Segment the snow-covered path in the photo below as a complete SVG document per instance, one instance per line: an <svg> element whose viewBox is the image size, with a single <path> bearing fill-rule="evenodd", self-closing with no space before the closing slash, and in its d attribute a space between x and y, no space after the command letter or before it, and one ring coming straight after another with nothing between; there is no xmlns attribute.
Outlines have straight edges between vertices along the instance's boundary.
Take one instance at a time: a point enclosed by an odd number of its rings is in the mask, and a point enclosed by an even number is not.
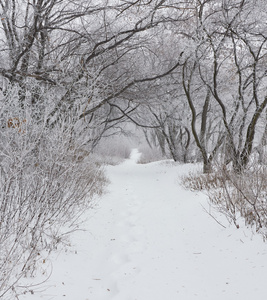
<svg viewBox="0 0 267 300"><path fill-rule="evenodd" d="M236 300L267 299L266 279L267 275L267 245L258 237L251 238L249 230L230 227L225 229L218 224L204 212L202 205L206 205L206 197L184 190L178 183L179 175L188 171L189 166L184 166L161 162L144 165L136 164L139 153L134 149L130 159L120 165L107 167L107 173L110 180L109 192L101 198L96 209L89 212L89 219L86 224L87 231L77 232L72 237L72 250L51 258L53 262L53 273L49 280L39 288L40 292L20 296L22 300L52 299L83 300L190 300L194 299L209 300ZM222 222L226 223L222 217Z"/></svg>

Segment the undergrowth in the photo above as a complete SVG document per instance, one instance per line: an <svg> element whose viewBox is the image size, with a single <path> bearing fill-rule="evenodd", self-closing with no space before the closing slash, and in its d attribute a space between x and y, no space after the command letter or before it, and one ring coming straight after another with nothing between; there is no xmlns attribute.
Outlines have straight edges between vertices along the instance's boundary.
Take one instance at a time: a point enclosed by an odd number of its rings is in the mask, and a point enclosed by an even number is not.
<svg viewBox="0 0 267 300"><path fill-rule="evenodd" d="M8 118L3 113L1 122L6 125L0 133L1 142L0 147L0 299L18 299L18 295L22 293L21 282L25 277L33 277L38 271L39 261L45 261L47 256L59 246L67 232L75 231L79 222L79 218L85 210L92 207L94 198L101 194L107 181L104 175L102 166L91 154L86 152L82 147L74 143L72 126L63 122L59 123L52 128L45 127L43 122L38 122L29 115L23 126L8 126ZM17 113L16 121L22 119Z"/></svg>
<svg viewBox="0 0 267 300"><path fill-rule="evenodd" d="M225 167L221 168L217 168L215 172L207 174L195 173L191 173L181 179L181 182L184 187L193 191L200 191L207 194L211 203L215 206L217 210L225 215L230 222L233 222L239 229L239 225L237 221L240 216L245 219L245 224L255 228L263 237L265 241L267 237L267 166L255 164L239 173L237 173L232 170Z"/></svg>

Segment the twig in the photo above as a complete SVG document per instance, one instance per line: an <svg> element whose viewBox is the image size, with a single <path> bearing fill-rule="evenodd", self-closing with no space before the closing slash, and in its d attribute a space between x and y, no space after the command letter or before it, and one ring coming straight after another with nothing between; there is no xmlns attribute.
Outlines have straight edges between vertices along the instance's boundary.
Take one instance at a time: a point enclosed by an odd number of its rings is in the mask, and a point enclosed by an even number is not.
<svg viewBox="0 0 267 300"><path fill-rule="evenodd" d="M201 205L204 211L210 216L220 225L224 228L227 229L225 228L227 227L222 224L209 212L207 210L203 205Z"/></svg>

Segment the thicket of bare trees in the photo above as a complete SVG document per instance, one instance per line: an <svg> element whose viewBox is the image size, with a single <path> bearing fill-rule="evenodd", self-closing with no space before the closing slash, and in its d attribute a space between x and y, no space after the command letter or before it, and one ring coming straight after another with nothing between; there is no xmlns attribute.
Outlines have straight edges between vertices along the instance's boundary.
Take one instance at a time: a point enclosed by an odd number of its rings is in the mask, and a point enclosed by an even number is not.
<svg viewBox="0 0 267 300"><path fill-rule="evenodd" d="M86 207L90 207L92 198L96 194L101 193L104 180L99 163L94 161L91 152L102 138L121 132L125 121L139 122L138 118L131 118L145 99L140 97L142 93L141 86L171 73L176 68L176 63L169 66L154 69L146 60L150 55L150 42L156 35L158 26L183 17L183 12L178 10L170 18L163 7L164 1L147 1L125 2L108 1L28 0L0 0L1 27L0 52L1 64L0 69L1 79L0 90L1 111L0 115L1 129L0 163L1 173L0 184L1 188L0 209L0 297L4 299L18 297L21 277L34 274L38 261L43 259L44 251L51 251L60 240L63 227L73 225L73 221Z"/></svg>
<svg viewBox="0 0 267 300"><path fill-rule="evenodd" d="M183 64L182 79L183 88L192 114L191 125L192 131L196 144L202 155L204 166L204 172L209 173L214 169L215 173L205 176L190 177L184 184L190 188L201 190L206 189L212 203L232 221L238 226L237 220L240 216L244 218L247 224L254 226L266 239L266 186L263 179L266 174L264 158L266 154L266 108L267 104L266 83L266 25L264 21L266 17L266 10L262 1L197 1L195 17L195 33L194 37L195 47L191 55L186 57ZM212 145L209 145L213 137Z"/></svg>
<svg viewBox="0 0 267 300"><path fill-rule="evenodd" d="M59 117L66 114L75 106L78 123L85 128L88 135L83 141L93 148L101 136L114 132L114 128L121 130L120 124L127 120L151 129L151 134L158 137L168 145L168 150L176 161L184 156L175 153L187 148L192 141L202 157L208 171L215 155L226 151L232 155L227 162L231 160L237 170L246 166L255 147L260 145L260 140L264 143L265 130L257 131L257 127L264 127L267 101L264 92L266 82L265 69L266 43L264 18L265 14L261 1L224 1L220 0L176 2L172 1L142 1L119 3L114 1L19 1L1 1L1 20L2 24L1 57L2 90L4 94L10 85L19 87L21 109L26 105L34 106L43 102L41 90L45 88L54 94L47 120L47 126L53 126ZM179 150L174 150L180 142Z"/></svg>
<svg viewBox="0 0 267 300"><path fill-rule="evenodd" d="M90 156L101 139L123 132L125 123L130 122L143 129L148 144L161 150L162 154L177 161L187 162L202 161L205 174L211 172L215 162L233 169L234 174L240 174L249 167L252 160L258 164L263 164L267 142L266 108L267 104L266 83L266 9L263 0L198 0L178 1L168 0L126 1L104 0L0 0L0 46L1 132L0 163L1 173L0 270L8 270L0 281L0 296L13 287L8 278L16 278L5 257L22 248L20 238L25 234L28 242L25 249L35 240L34 252L43 238L40 229L67 216L73 204L79 210L89 189L92 195L102 189L96 187L92 172L98 174L99 169ZM22 256L24 260L22 270L26 270L30 262L31 253L28 249ZM32 211L28 210L27 225L22 225L20 216L32 203ZM1 245L13 245L9 240L18 243L12 249ZM68 193L63 192L67 183ZM6 228L13 228L11 233Z"/></svg>
<svg viewBox="0 0 267 300"><path fill-rule="evenodd" d="M188 18L180 22L172 22L168 29L172 32L173 40L168 39L165 35L161 36L162 49L166 44L174 50L170 57L171 50L161 52L164 62L170 62L173 57L173 52L181 60L170 77L162 79L155 96L151 95L153 99L159 98L158 102L162 108L165 99L170 98L167 102L168 109L164 108L166 115L170 110L173 116L179 112L178 107L183 110L182 115L186 117L190 114L190 134L202 158L204 165L204 172L210 172L214 157L224 156L226 164L232 163L237 173L247 166L254 151L259 148L262 157L262 153L265 142L265 116L267 101L265 90L266 84L266 70L265 66L266 48L266 40L264 18L266 12L261 1L212 1L188 1ZM159 109L157 116L158 126L162 128L162 113ZM184 126L185 118L176 118L176 126ZM166 130L161 130L161 136L165 136L166 144L172 135L165 135ZM176 146L179 142L179 135L176 133ZM169 116L163 123L167 126ZM165 90L164 96L160 93ZM153 110L152 115L156 117ZM187 103L186 108L183 103Z"/></svg>

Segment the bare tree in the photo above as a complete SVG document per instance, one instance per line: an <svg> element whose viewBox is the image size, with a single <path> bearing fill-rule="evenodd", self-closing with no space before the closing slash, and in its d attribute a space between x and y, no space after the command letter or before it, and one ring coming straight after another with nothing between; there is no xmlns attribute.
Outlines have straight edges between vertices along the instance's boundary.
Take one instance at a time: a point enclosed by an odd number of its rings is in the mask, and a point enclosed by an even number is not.
<svg viewBox="0 0 267 300"><path fill-rule="evenodd" d="M203 80L209 89L217 103L222 113L222 118L227 135L227 141L232 154L231 158L234 164L234 168L238 171L247 166L252 152L258 123L267 105L267 98L264 92L264 87L266 83L266 71L262 66L266 53L265 47L266 43L265 26L262 21L256 21L255 17L259 12L264 13L259 5L255 5L250 1L231 1L225 2L220 5L219 1L203 1L199 7L199 20L204 41L199 50L204 53L206 58L200 64L200 73ZM208 65L212 72L206 70Z"/></svg>

